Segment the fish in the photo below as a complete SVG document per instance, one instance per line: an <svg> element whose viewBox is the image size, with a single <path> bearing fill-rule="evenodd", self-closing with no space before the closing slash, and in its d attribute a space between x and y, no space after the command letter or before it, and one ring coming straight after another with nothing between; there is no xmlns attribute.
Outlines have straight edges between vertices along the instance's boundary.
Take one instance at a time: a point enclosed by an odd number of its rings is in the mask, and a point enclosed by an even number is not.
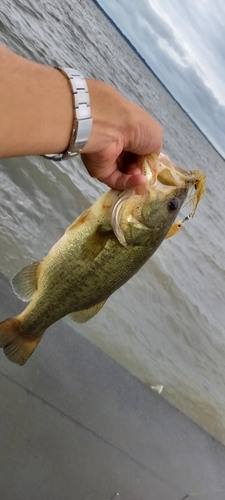
<svg viewBox="0 0 225 500"><path fill-rule="evenodd" d="M64 234L53 246L41 262L34 262L17 273L11 280L13 290L20 299L29 302L26 308L15 317L0 322L0 345L8 359L21 366L25 364L39 343L46 329L60 319L68 315L73 321L84 323L96 315L104 305L107 299L136 273L154 253L166 237L178 214L191 188L196 185L196 175L191 171L186 171L172 162L164 155L149 154L139 158L139 165L146 178L146 184L130 190L120 191L111 189L106 192L89 208L82 213L66 230Z"/></svg>

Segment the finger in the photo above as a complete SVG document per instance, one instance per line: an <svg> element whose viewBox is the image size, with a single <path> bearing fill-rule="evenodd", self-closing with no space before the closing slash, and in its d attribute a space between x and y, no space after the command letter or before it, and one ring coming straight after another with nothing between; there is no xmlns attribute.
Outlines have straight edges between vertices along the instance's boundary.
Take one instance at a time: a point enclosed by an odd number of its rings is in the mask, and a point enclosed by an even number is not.
<svg viewBox="0 0 225 500"><path fill-rule="evenodd" d="M121 172L117 170L116 170L107 178L105 178L103 182L113 189L122 190L131 189L144 184L146 183L146 178L143 174L139 173L135 175L124 174Z"/></svg>
<svg viewBox="0 0 225 500"><path fill-rule="evenodd" d="M138 186L145 185L147 180L146 178L147 177L142 174L136 174L138 175L133 175L128 178L126 185L126 189L130 189L134 188Z"/></svg>
<svg viewBox="0 0 225 500"><path fill-rule="evenodd" d="M121 172L131 176L134 175L138 175L143 173L141 168L136 161L135 163L134 163L127 165L126 169L120 169ZM140 164L141 166L141 161Z"/></svg>
<svg viewBox="0 0 225 500"><path fill-rule="evenodd" d="M134 167L130 168L129 166L129 168L126 172L127 175L133 176L137 175L142 174L141 169L138 167Z"/></svg>

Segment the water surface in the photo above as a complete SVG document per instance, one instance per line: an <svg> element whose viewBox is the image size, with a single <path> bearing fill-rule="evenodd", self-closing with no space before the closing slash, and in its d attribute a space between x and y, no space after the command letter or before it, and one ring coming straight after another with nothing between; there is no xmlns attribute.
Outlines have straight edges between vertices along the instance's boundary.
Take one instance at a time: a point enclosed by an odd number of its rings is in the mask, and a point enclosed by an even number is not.
<svg viewBox="0 0 225 500"><path fill-rule="evenodd" d="M194 125L91 0L70 2L66 0L60 5L51 0L36 2L32 0L5 0L0 7L0 40L13 50L34 60L54 65L77 67L87 76L98 78L112 84L127 97L145 108L162 124L164 132L164 152L184 168L191 169L199 168L207 174L207 192L198 209L195 218L187 224L179 234L170 240L164 242L153 258L121 289L112 296L99 314L85 325L72 324L74 328L148 385L162 384L164 388L162 395L225 444L225 371L224 367L225 349L224 322L225 318L224 301L224 190L224 161ZM67 226L107 188L90 177L79 159L58 164L36 157L0 160L1 191L0 218L1 231L0 236L0 271L9 277L32 261L41 259L64 232ZM34 355L38 356L38 348Z"/></svg>

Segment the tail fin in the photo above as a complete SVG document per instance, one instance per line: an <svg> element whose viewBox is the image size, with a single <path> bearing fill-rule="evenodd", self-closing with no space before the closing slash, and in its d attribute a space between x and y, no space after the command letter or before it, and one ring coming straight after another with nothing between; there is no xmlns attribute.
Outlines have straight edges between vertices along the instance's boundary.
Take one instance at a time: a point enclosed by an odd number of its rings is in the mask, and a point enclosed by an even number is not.
<svg viewBox="0 0 225 500"><path fill-rule="evenodd" d="M15 318L10 318L0 323L0 348L4 348L3 349L6 356L9 360L22 366L24 365L31 355L40 341L42 336L37 337L27 336L26 337L20 333L21 329L20 323L19 319Z"/></svg>

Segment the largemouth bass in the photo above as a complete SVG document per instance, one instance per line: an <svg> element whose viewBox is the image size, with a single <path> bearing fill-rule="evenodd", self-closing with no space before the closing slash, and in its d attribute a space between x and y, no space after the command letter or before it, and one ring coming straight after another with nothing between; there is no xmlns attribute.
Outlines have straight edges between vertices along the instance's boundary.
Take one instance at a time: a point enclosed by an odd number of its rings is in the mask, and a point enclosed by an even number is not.
<svg viewBox="0 0 225 500"><path fill-rule="evenodd" d="M185 171L171 162L163 155L157 156L153 154L141 158L141 168L147 179L145 186L122 192L110 189L98 199L92 206L79 216L41 262L35 262L18 273L12 280L12 285L15 292L23 301L30 301L24 311L14 318L7 319L0 324L0 345L4 350L5 355L13 362L24 365L40 341L46 329L52 324L68 314L74 321L85 322L97 314L111 294L131 278L153 254L167 235L185 199L190 188L196 184L196 177L194 173Z"/></svg>

